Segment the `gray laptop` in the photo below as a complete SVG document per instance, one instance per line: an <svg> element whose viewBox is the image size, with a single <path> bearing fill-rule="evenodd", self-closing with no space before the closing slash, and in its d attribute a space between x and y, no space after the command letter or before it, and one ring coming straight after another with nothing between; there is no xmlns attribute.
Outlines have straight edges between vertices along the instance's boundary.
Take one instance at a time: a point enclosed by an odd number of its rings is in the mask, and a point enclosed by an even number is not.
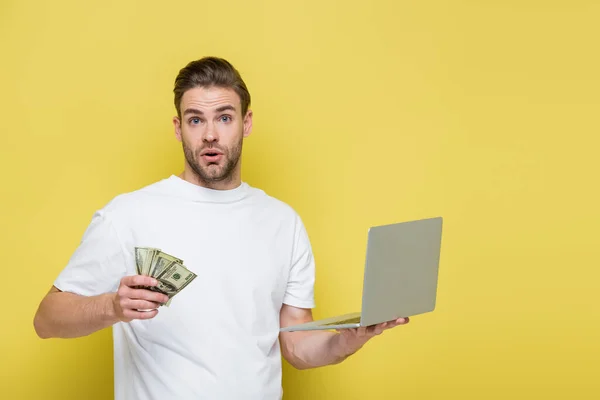
<svg viewBox="0 0 600 400"><path fill-rule="evenodd" d="M281 328L281 332L308 330L318 330L352 328L363 326L369 326L403 317L408 317L433 311L436 305L436 301L442 230L442 217L432 218L386 225L371 227L368 232L366 259L364 275L361 312L357 312Z"/></svg>

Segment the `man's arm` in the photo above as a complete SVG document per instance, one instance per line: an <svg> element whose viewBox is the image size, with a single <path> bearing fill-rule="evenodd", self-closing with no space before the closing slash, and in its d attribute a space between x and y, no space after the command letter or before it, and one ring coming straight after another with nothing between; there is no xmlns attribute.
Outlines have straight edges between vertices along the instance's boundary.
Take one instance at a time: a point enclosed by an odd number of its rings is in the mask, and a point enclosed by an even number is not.
<svg viewBox="0 0 600 400"><path fill-rule="evenodd" d="M135 275L122 278L118 291L114 293L108 293L95 296L84 296L67 292L62 292L54 286L42 300L34 318L34 327L39 338L72 338L86 336L121 321L127 322L136 319L149 319L154 317L158 312L157 308L168 300L167 296L163 294L144 289L136 289L135 286L155 286L157 283L156 279L146 276ZM152 311L140 312L139 309Z"/></svg>
<svg viewBox="0 0 600 400"><path fill-rule="evenodd" d="M324 331L308 331L280 332L280 340L283 356L291 365L298 369L304 369L313 368L340 363L363 347L366 342L386 330L396 326L408 323L408 318L399 318L399 319L370 327L364 327L353 329L343 329L338 332ZM280 325L283 327L313 321L311 309L298 308L283 304L280 314Z"/></svg>

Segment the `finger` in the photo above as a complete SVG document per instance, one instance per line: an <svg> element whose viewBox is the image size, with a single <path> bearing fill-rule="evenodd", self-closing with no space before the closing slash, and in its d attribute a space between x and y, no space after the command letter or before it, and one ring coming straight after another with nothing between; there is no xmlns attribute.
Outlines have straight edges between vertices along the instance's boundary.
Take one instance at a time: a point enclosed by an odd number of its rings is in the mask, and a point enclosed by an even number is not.
<svg viewBox="0 0 600 400"><path fill-rule="evenodd" d="M156 302L149 301L143 300L137 300L127 299L122 302L122 309L139 310L151 310L159 308L161 304Z"/></svg>
<svg viewBox="0 0 600 400"><path fill-rule="evenodd" d="M374 336L382 332L383 331L382 326L384 324L375 324L377 325L372 325L368 327L367 328L367 333L366 331L367 336Z"/></svg>
<svg viewBox="0 0 600 400"><path fill-rule="evenodd" d="M121 284L129 287L142 286L155 286L159 283L156 279L149 276L141 275L133 275L131 276L126 276L121 279Z"/></svg>
<svg viewBox="0 0 600 400"><path fill-rule="evenodd" d="M386 329L389 329L399 325L402 325L408 323L408 318L402 317L401 318L397 318L397 319L386 322L387 326Z"/></svg>
<svg viewBox="0 0 600 400"><path fill-rule="evenodd" d="M169 300L168 296L162 293L149 290L145 289L131 289L126 292L126 297L130 299L139 300L144 300L159 303L165 303Z"/></svg>
<svg viewBox="0 0 600 400"><path fill-rule="evenodd" d="M386 322L384 322L384 323L376 325L374 328L373 333L375 335L379 335L388 327L388 323Z"/></svg>
<svg viewBox="0 0 600 400"><path fill-rule="evenodd" d="M158 312L158 310L145 311L136 311L128 309L127 309L123 311L123 315L127 318L130 319L134 319L145 320L150 319L156 316Z"/></svg>

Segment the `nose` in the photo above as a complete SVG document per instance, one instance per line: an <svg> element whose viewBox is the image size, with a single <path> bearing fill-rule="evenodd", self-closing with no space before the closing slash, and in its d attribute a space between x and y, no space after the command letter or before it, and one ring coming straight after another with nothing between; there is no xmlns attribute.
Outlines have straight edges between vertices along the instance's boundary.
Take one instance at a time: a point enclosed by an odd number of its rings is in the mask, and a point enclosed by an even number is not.
<svg viewBox="0 0 600 400"><path fill-rule="evenodd" d="M219 138L217 130L214 123L212 122L208 122L203 137L203 141L210 143L215 142L217 142Z"/></svg>

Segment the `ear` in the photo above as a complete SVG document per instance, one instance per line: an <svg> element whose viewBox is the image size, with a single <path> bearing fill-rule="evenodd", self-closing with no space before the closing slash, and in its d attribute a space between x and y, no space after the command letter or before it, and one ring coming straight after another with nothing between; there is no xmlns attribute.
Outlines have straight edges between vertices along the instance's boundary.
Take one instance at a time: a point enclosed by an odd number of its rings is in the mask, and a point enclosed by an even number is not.
<svg viewBox="0 0 600 400"><path fill-rule="evenodd" d="M248 137L251 133L252 129L252 120L253 114L252 110L248 110L245 117L244 116L243 129L243 136L244 138Z"/></svg>
<svg viewBox="0 0 600 400"><path fill-rule="evenodd" d="M180 142L182 141L181 124L181 120L176 116L173 117L173 122L175 133L175 135L178 141Z"/></svg>

